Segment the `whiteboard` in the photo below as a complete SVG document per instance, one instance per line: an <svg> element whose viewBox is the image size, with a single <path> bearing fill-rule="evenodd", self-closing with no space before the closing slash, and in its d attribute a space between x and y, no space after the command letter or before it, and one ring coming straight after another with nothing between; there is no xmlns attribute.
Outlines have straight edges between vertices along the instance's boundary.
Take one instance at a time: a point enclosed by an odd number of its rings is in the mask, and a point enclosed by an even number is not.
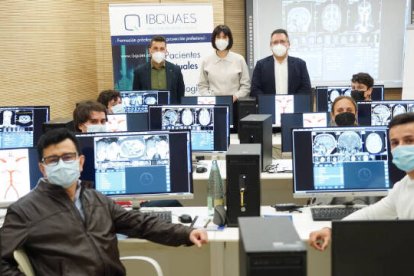
<svg viewBox="0 0 414 276"><path fill-rule="evenodd" d="M403 84L402 99L414 99L414 25L409 25L407 28L405 38L406 36L405 46L404 65Z"/></svg>

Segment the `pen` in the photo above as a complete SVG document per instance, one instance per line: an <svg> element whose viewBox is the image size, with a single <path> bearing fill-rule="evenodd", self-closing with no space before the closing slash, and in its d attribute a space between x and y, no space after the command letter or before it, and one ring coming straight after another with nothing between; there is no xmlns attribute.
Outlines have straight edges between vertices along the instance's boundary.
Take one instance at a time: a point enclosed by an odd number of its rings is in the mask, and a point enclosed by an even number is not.
<svg viewBox="0 0 414 276"><path fill-rule="evenodd" d="M211 219L208 219L204 226L204 228L207 228L208 225L211 221Z"/></svg>
<svg viewBox="0 0 414 276"><path fill-rule="evenodd" d="M189 228L193 227L198 218L197 214L192 221L189 227L191 227Z"/></svg>

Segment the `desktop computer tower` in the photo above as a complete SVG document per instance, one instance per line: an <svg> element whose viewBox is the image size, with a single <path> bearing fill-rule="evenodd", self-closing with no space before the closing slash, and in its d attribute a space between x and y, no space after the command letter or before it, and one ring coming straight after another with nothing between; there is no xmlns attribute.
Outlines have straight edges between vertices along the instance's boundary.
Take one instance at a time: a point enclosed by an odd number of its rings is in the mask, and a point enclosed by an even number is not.
<svg viewBox="0 0 414 276"><path fill-rule="evenodd" d="M306 261L307 255L305 243L300 238L295 229L291 219L287 217L261 218L259 217L245 217L239 219L239 260L240 276L306 276L307 272Z"/></svg>
<svg viewBox="0 0 414 276"><path fill-rule="evenodd" d="M241 98L237 100L234 104L233 109L233 116L234 132L237 133L239 121L248 115L253 114L257 114L257 105L256 98L253 98L247 97L245 98Z"/></svg>
<svg viewBox="0 0 414 276"><path fill-rule="evenodd" d="M262 162L261 167L264 172L268 166L272 164L272 120L271 115L263 114L252 114L247 116L240 120L238 134L239 134L240 144L253 143L258 143L262 145L262 149L261 153L262 157Z"/></svg>
<svg viewBox="0 0 414 276"><path fill-rule="evenodd" d="M60 128L66 128L70 130L71 131L75 131L73 120L72 118L57 118L44 123L43 124L42 129L44 134L45 133L51 129Z"/></svg>
<svg viewBox="0 0 414 276"><path fill-rule="evenodd" d="M261 148L260 144L231 144L226 154L226 170L227 178L226 193L227 221L229 226L237 226L237 218L243 216L260 216L260 209L261 195L260 191L261 187L260 181L261 165Z"/></svg>

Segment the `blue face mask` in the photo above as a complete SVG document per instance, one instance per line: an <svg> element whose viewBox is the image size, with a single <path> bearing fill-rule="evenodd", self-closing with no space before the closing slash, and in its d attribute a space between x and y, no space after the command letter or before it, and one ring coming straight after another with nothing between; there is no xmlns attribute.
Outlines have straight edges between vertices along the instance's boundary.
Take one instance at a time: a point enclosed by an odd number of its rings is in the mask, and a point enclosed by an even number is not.
<svg viewBox="0 0 414 276"><path fill-rule="evenodd" d="M88 134L90 132L107 132L107 130L106 125L100 124L89 124L91 125L87 125L87 130Z"/></svg>
<svg viewBox="0 0 414 276"><path fill-rule="evenodd" d="M124 108L122 104L118 104L113 106L112 107L112 113L115 114L121 113L125 113L125 112Z"/></svg>
<svg viewBox="0 0 414 276"><path fill-rule="evenodd" d="M60 186L66 189L70 187L74 182L78 180L80 176L79 159L69 163L61 160L56 165L52 166L44 165L46 173L46 177L49 183Z"/></svg>
<svg viewBox="0 0 414 276"><path fill-rule="evenodd" d="M396 147L396 148L392 150L392 154L393 158L392 162L401 170L408 172L414 171L414 145L401 145Z"/></svg>

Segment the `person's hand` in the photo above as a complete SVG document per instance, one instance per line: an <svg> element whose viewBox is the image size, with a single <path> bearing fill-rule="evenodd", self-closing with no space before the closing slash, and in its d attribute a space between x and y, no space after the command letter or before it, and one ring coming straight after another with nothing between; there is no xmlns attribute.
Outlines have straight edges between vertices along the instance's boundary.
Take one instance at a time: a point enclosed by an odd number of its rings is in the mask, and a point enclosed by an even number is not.
<svg viewBox="0 0 414 276"><path fill-rule="evenodd" d="M201 229L195 229L191 231L189 238L197 247L201 247L203 245L201 244L206 244L208 241L208 236L206 231Z"/></svg>
<svg viewBox="0 0 414 276"><path fill-rule="evenodd" d="M309 245L320 251L324 251L328 246L330 242L331 238L331 229L327 227L325 227L320 230L316 231L310 233L309 240Z"/></svg>
<svg viewBox="0 0 414 276"><path fill-rule="evenodd" d="M234 94L233 97L233 103L237 101L238 99Z"/></svg>

